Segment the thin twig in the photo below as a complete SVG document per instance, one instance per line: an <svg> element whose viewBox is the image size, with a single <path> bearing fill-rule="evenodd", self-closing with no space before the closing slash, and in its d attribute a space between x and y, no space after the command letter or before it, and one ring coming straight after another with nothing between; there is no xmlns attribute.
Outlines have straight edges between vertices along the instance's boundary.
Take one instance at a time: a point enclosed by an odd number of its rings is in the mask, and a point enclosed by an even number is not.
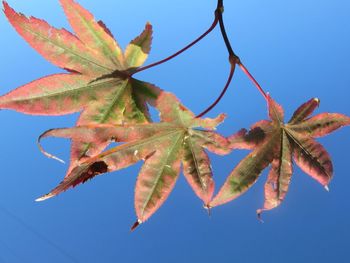
<svg viewBox="0 0 350 263"><path fill-rule="evenodd" d="M219 10L218 17L220 28L221 33L226 46L229 54L230 60L230 62L232 58L234 58L238 61L239 59L237 55L234 52L229 39L227 35L225 26L223 16L224 9L223 0L218 0L218 3L217 10Z"/></svg>
<svg viewBox="0 0 350 263"><path fill-rule="evenodd" d="M201 113L197 115L197 118L201 117L208 113L211 110L218 104L225 94L230 84L233 77L236 66L238 64L243 71L254 84L265 99L267 99L267 95L259 84L256 80L248 70L242 63L239 57L235 53L233 49L227 34L225 26L223 17L224 7L223 0L218 0L218 6L217 4L216 14L219 24L221 33L229 55L229 61L231 66L229 76L227 81L221 93L217 99L205 110Z"/></svg>
<svg viewBox="0 0 350 263"><path fill-rule="evenodd" d="M266 100L267 96L265 92L257 81L241 61L240 59L234 52L229 39L227 35L224 23L223 14L224 7L223 4L223 0L218 0L218 5L217 9L221 9L222 11L218 16L220 28L223 38L224 41L228 51L229 55L230 64L232 65L233 63L237 64L248 77L254 84Z"/></svg>
<svg viewBox="0 0 350 263"><path fill-rule="evenodd" d="M131 76L135 74L151 68L157 66L166 62L176 57L190 48L196 44L209 34L217 25L219 21L218 17L218 13L216 9L215 13L215 17L213 22L209 29L200 36L195 40L177 52L170 56L157 62L151 64L137 69L131 74Z"/></svg>
<svg viewBox="0 0 350 263"><path fill-rule="evenodd" d="M218 0L218 3L216 11L216 15L220 26L220 30L224 41L228 52L229 54L229 61L231 66L230 68L230 72L226 83L222 91L217 99L206 109L201 113L196 116L196 118L199 118L203 116L213 109L220 101L223 97L228 89L233 77L235 71L236 65L240 62L239 58L234 52L228 37L226 31L223 18L224 7L223 4L223 0Z"/></svg>

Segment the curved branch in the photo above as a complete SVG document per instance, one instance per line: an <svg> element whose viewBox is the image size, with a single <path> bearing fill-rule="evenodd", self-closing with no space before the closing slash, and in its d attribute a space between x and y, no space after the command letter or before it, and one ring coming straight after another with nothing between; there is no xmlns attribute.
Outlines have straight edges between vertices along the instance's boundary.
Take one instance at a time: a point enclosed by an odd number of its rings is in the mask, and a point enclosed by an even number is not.
<svg viewBox="0 0 350 263"><path fill-rule="evenodd" d="M266 100L267 96L265 92L257 81L249 71L243 64L240 59L234 52L229 39L227 35L224 23L224 21L222 13L220 14L219 15L219 19L220 29L226 46L229 54L230 63L236 63L253 83ZM223 11L223 0L218 0L218 7L222 8Z"/></svg>
<svg viewBox="0 0 350 263"><path fill-rule="evenodd" d="M231 62L231 60L235 59L236 64L239 60L238 56L235 54L232 47L229 39L227 35L223 17L224 8L223 4L223 0L218 0L218 5L217 10L219 10L218 17L220 29L222 36L229 54L230 60L230 64Z"/></svg>
<svg viewBox="0 0 350 263"><path fill-rule="evenodd" d="M242 70L254 84L265 99L267 99L267 95L257 81L243 64L240 59L235 53L233 49L227 34L224 22L223 15L224 9L223 0L218 0L218 3L216 11L216 16L218 20L220 28L221 33L229 55L229 62L231 66L229 75L228 80L219 96L212 105L211 105L204 111L197 116L197 118L204 116L206 114L218 104L225 94L230 84L233 77L236 65L239 65Z"/></svg>
<svg viewBox="0 0 350 263"><path fill-rule="evenodd" d="M240 63L240 59L239 58L234 52L229 39L227 35L224 23L223 16L224 8L223 4L223 0L218 0L218 6L217 4L216 14L219 24L221 33L226 46L227 50L229 54L229 60L231 67L230 66L230 71L227 82L226 83L222 91L217 99L205 110L201 113L196 116L196 118L199 118L203 116L213 109L220 101L226 93L232 80L235 71L236 65Z"/></svg>

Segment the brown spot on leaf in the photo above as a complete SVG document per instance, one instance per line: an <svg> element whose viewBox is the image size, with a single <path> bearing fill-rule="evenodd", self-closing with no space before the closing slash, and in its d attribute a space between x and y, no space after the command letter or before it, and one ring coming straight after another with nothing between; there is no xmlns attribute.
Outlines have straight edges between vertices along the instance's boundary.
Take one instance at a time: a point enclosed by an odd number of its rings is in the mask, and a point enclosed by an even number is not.
<svg viewBox="0 0 350 263"><path fill-rule="evenodd" d="M105 162L101 161L99 161L92 164L81 174L80 179L81 180L77 180L73 185L73 187L81 183L85 183L87 181L100 174L102 174L108 172L108 166Z"/></svg>
<svg viewBox="0 0 350 263"><path fill-rule="evenodd" d="M255 145L256 145L262 142L266 136L265 132L260 127L256 127L251 130L250 130L246 136L246 141L254 144Z"/></svg>
<svg viewBox="0 0 350 263"><path fill-rule="evenodd" d="M102 173L106 173L108 171L108 167L106 163L102 161L101 161L93 163L91 166L90 166L88 171L89 173L93 173L97 175Z"/></svg>

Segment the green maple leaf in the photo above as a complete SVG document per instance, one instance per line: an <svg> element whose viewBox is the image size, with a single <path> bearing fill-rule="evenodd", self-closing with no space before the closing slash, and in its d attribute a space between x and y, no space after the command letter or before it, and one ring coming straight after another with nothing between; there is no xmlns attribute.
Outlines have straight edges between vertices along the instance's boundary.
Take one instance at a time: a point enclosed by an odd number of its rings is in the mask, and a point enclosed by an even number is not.
<svg viewBox="0 0 350 263"><path fill-rule="evenodd" d="M213 207L226 203L238 197L252 186L257 180L262 171L271 163L271 167L265 187L265 202L263 208L256 211L259 215L264 210L269 210L278 206L284 199L287 193L293 171L292 160L306 173L328 189L328 185L333 176L333 167L330 156L321 144L317 143L314 139L315 138L324 136L339 128L350 124L350 118L344 115L335 113L324 113L308 118L319 105L319 99L312 99L302 105L297 109L289 122L284 124L284 113L282 107L275 102L271 97L268 97L268 105L270 121L264 120L253 125L249 133L243 130L230 138L232 148L241 148L254 149L251 153L243 159L231 173L219 192L214 198L209 205Z"/></svg>
<svg viewBox="0 0 350 263"><path fill-rule="evenodd" d="M135 207L139 223L146 221L164 202L172 190L179 175L182 162L184 175L198 197L202 199L206 207L210 201L214 191L214 183L209 159L204 148L217 154L226 154L230 152L228 139L211 130L224 120L224 115L220 115L215 119L200 119L187 109L172 95L164 92L158 99L157 106L160 112L161 122L148 124L100 125L94 125L82 126L69 129L54 129L43 134L41 138L50 136L70 138L77 141L99 141L103 142L112 140L125 143L86 160L71 171L70 175L63 180L59 185L48 194L38 199L40 201L50 198L68 189L86 181L97 175L122 169L143 159L144 163L137 180L135 192Z"/></svg>
<svg viewBox="0 0 350 263"><path fill-rule="evenodd" d="M9 21L19 34L36 50L51 63L69 71L71 73L55 74L39 79L16 89L0 98L0 109L12 109L23 113L37 115L62 115L81 111L77 125L82 125L90 123L109 123L118 124L126 122L137 123L146 123L150 121L147 104L153 104L160 92L160 89L151 84L140 81L130 77L130 73L144 63L150 51L152 39L152 26L148 23L142 33L129 44L124 53L110 32L101 21L97 22L89 12L73 0L59 0L74 31L75 35L63 29L56 29L44 21L33 17L28 18L20 13L17 13L4 1L4 12ZM68 173L76 162L87 155L93 155L100 152L105 148L106 144L81 144L73 141L71 159L72 164ZM95 80L104 75L110 76L99 80Z"/></svg>

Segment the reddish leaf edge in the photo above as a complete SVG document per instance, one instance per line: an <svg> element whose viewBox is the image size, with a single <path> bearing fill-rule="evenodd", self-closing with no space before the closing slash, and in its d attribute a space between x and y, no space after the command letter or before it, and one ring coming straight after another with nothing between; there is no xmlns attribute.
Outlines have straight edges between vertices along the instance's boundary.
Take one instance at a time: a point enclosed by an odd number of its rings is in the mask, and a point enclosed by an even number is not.
<svg viewBox="0 0 350 263"><path fill-rule="evenodd" d="M64 161L57 157L45 151L39 143L39 148L43 154L50 158L51 158L64 163ZM139 225L143 222L141 222L137 221L134 225L135 225L134 229ZM270 210L268 209L260 209L256 211L260 211L260 213L266 210ZM326 185L324 186L327 191L329 191L328 185ZM210 208L208 205L207 207L210 212ZM40 142L40 139L39 140Z"/></svg>
<svg viewBox="0 0 350 263"><path fill-rule="evenodd" d="M252 126L250 131L243 129L239 130L237 133L226 138L231 141L231 146L232 150L237 149L253 149L263 141L265 140L266 136L260 132L264 131L261 127L256 135L254 132L259 127L259 123L264 127L265 123L264 121L261 121ZM54 159L60 162L65 162L57 157L45 151L41 144L41 140L46 137L52 129L47 131L40 135L37 142L40 150L43 154L49 158ZM261 208L256 210L257 217L259 221L263 223L262 215L265 211L272 210L270 209ZM132 226L130 230L134 231L143 223L139 218ZM54 196L54 195L47 194L35 200L38 202L43 201L50 198ZM209 216L211 215L212 205L211 207L209 203L204 205L204 207L207 211ZM267 105L271 107L276 107L277 104L269 96L270 103ZM350 124L350 117L348 123L344 123L335 129L337 129L346 126ZM319 99L313 99L308 102L317 102L317 108L319 105ZM328 185L324 185L325 190L329 191ZM255 136L258 138L251 138ZM281 108L282 112L284 110ZM238 143L235 141L238 140ZM234 198L232 201L237 198Z"/></svg>
<svg viewBox="0 0 350 263"><path fill-rule="evenodd" d="M251 134L255 129L259 128L259 122L252 126L249 132L245 129L242 129L237 133L229 137L229 141L231 138L231 145L232 149L247 149L251 150L264 141L266 136L260 134L260 138L257 137L255 140L248 136L250 132ZM294 117L298 114L304 114L303 118L299 120L299 122L303 121L307 121L313 117L307 118L312 114L314 110L318 108L320 104L320 99L316 98L313 98L301 105L294 113L292 119L288 123L292 121ZM323 136L325 136L336 130L350 125L350 119L348 116L340 114L333 114L338 115L348 119L344 121L328 133ZM259 221L263 223L262 215L265 211L272 210L270 209L261 208L256 210L257 217ZM272 109L275 113L276 109L275 102L272 99L268 93L268 106L275 108L275 109ZM237 144L237 137L245 138L247 140L242 143L239 139ZM329 185L323 185L324 189L329 193ZM210 209L216 206L209 205L208 208ZM316 136L314 137L309 137L315 139L321 136ZM236 199L235 197L233 200L229 201L230 202ZM264 121L262 121L263 125L264 127ZM216 199L214 195L213 200ZM320 116L320 114L314 116ZM277 207L271 208L273 209Z"/></svg>

